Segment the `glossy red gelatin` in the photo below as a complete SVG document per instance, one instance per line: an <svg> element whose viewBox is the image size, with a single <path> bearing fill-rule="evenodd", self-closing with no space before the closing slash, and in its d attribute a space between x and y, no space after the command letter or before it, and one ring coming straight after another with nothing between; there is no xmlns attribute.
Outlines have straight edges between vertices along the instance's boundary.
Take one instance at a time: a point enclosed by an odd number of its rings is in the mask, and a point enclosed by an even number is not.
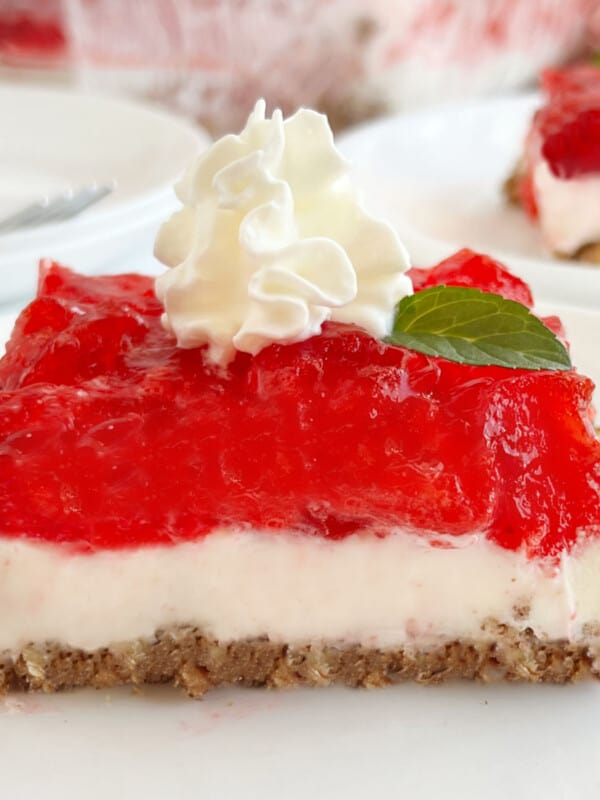
<svg viewBox="0 0 600 800"><path fill-rule="evenodd" d="M531 309L534 303L530 289L524 281L511 273L499 262L486 255L465 248L458 251L432 268L412 268L409 273L415 292L438 285L457 286L469 288L477 288L501 295L506 299L521 303ZM547 317L542 320L567 347L566 333L558 317Z"/></svg>
<svg viewBox="0 0 600 800"><path fill-rule="evenodd" d="M480 530L505 548L525 547L530 555L555 555L574 543L582 531L600 533L600 446L588 419L592 382L572 372L535 372L460 365L380 342L354 326L328 323L321 334L297 345L271 346L254 358L241 353L226 371L205 364L202 350L179 350L160 324L161 309L149 278L132 275L90 278L49 263L42 266L38 297L20 315L0 369L0 498L3 535L61 542L81 549L118 548L195 539L222 525L296 531L339 539L361 527L384 535L391 525L458 536Z"/></svg>
<svg viewBox="0 0 600 800"><path fill-rule="evenodd" d="M511 273L497 261L486 255L464 248L430 269L414 268L409 271L415 292L437 285L446 285L480 289L498 294L507 299L523 304L529 308L533 307L533 297L527 284L521 279Z"/></svg>
<svg viewBox="0 0 600 800"><path fill-rule="evenodd" d="M566 96L588 96L593 95L600 96L600 68L594 64L587 62L581 62L567 66L548 68L542 72L540 81L542 88L547 96L551 99L556 99Z"/></svg>

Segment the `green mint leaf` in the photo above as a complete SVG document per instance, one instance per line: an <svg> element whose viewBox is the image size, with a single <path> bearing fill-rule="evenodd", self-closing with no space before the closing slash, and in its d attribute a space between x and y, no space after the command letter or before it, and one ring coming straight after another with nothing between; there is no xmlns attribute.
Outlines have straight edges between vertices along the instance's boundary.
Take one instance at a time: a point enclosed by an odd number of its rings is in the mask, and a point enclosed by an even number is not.
<svg viewBox="0 0 600 800"><path fill-rule="evenodd" d="M565 347L548 328L523 305L492 293L483 292L477 289L451 286L436 286L402 299L398 305L392 333L387 341L433 356L439 356L455 362L474 365L494 365L508 368L566 370L572 367L569 356Z"/></svg>

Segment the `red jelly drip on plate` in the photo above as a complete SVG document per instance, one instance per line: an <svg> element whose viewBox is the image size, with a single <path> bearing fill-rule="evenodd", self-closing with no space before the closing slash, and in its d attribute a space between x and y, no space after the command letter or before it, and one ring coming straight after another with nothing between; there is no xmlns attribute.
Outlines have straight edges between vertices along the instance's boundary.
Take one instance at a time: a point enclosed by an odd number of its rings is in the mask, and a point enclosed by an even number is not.
<svg viewBox="0 0 600 800"><path fill-rule="evenodd" d="M361 527L384 536L392 525L458 536L480 530L505 548L525 547L531 555L555 555L575 542L581 531L600 526L600 447L588 419L592 382L572 372L528 371L460 365L380 342L353 325L326 324L322 334L296 345L268 347L254 358L241 353L225 371L206 364L201 350L180 350L160 325L161 309L153 294L151 278L129 275L88 278L48 263L42 269L38 298L20 315L0 369L0 495L3 535L67 543L82 549L119 548L197 539L222 526L301 531L307 534L341 539ZM480 288L512 287L525 298L521 284L485 258ZM475 263L463 254L467 285L473 284Z"/></svg>

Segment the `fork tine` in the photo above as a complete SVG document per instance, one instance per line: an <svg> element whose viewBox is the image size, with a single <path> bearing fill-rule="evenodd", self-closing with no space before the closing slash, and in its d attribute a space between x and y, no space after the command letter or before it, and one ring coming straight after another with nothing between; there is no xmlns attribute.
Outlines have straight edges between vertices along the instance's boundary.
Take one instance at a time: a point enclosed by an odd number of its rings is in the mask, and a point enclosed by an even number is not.
<svg viewBox="0 0 600 800"><path fill-rule="evenodd" d="M55 221L63 221L75 216L113 191L113 184L105 184L98 186L88 187L77 192L69 192L54 198L46 202L36 202L5 218L0 221L0 233L7 233L22 228L40 225Z"/></svg>
<svg viewBox="0 0 600 800"><path fill-rule="evenodd" d="M66 203L70 202L71 198L67 195L63 195L46 202L36 202L24 208L12 215L4 219L0 223L0 232L8 232L18 228L32 226L38 224L50 216L56 211L64 207Z"/></svg>
<svg viewBox="0 0 600 800"><path fill-rule="evenodd" d="M73 195L57 198L57 202L50 204L40 216L37 220L35 224L44 224L65 218L69 218L71 209L75 204L80 196L85 193L86 199L89 195L89 190L86 189Z"/></svg>
<svg viewBox="0 0 600 800"><path fill-rule="evenodd" d="M5 218L0 223L0 232L7 232L16 228L30 224L38 218L44 211L47 206L47 203L36 202Z"/></svg>
<svg viewBox="0 0 600 800"><path fill-rule="evenodd" d="M93 187L77 193L64 206L52 211L44 221L50 221L65 220L77 215L82 212L87 208L111 193L113 187L106 185Z"/></svg>
<svg viewBox="0 0 600 800"><path fill-rule="evenodd" d="M27 227L37 225L49 218L51 218L55 212L59 212L63 208L70 202L70 198L66 195L55 198L48 202L30 206L26 213L24 212L16 227Z"/></svg>

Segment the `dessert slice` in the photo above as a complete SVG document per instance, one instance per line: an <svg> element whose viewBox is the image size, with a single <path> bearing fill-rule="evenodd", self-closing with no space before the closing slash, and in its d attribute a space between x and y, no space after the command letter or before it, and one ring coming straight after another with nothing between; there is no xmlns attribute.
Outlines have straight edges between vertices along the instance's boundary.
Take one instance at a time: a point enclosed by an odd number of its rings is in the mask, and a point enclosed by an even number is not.
<svg viewBox="0 0 600 800"><path fill-rule="evenodd" d="M86 277L47 261L42 264L37 298L20 314L0 369L0 688L53 691L84 686L174 682L195 697L222 684L376 686L407 679L429 682L455 677L565 682L600 673L600 444L591 425L591 382L571 368L556 319L543 323L527 311L532 299L525 284L491 259L464 250L428 272L412 270L391 228L367 215L357 201L323 118L308 112L268 121L259 105L242 135L220 141L191 169L178 190L185 207L161 230L157 250L173 266L156 283L141 275Z"/></svg>
<svg viewBox="0 0 600 800"><path fill-rule="evenodd" d="M0 495L3 512L0 545L0 685L4 688L56 690L87 685L103 687L124 683L175 682L194 696L222 683L281 686L338 682L372 686L405 679L432 681L453 677L565 681L600 672L597 656L600 639L600 447L590 422L591 383L571 370L539 371L461 364L382 342L354 325L328 322L320 334L298 344L267 346L255 356L241 353L225 368L216 368L197 350L179 348L160 322L162 308L147 277L128 275L90 279L49 263L43 265L37 299L22 312L0 367ZM494 264L494 276L508 294L525 295L524 285ZM491 261L465 252L457 257L456 281L478 260L484 268ZM430 272L429 282L448 275L448 262Z"/></svg>
<svg viewBox="0 0 600 800"><path fill-rule="evenodd" d="M531 220L539 226L548 248L559 257L600 263L600 69L589 63L558 69L549 69L542 74L542 85L545 95L544 105L535 113L526 141L523 157L515 173L507 182L505 188L510 200L521 205Z"/></svg>

